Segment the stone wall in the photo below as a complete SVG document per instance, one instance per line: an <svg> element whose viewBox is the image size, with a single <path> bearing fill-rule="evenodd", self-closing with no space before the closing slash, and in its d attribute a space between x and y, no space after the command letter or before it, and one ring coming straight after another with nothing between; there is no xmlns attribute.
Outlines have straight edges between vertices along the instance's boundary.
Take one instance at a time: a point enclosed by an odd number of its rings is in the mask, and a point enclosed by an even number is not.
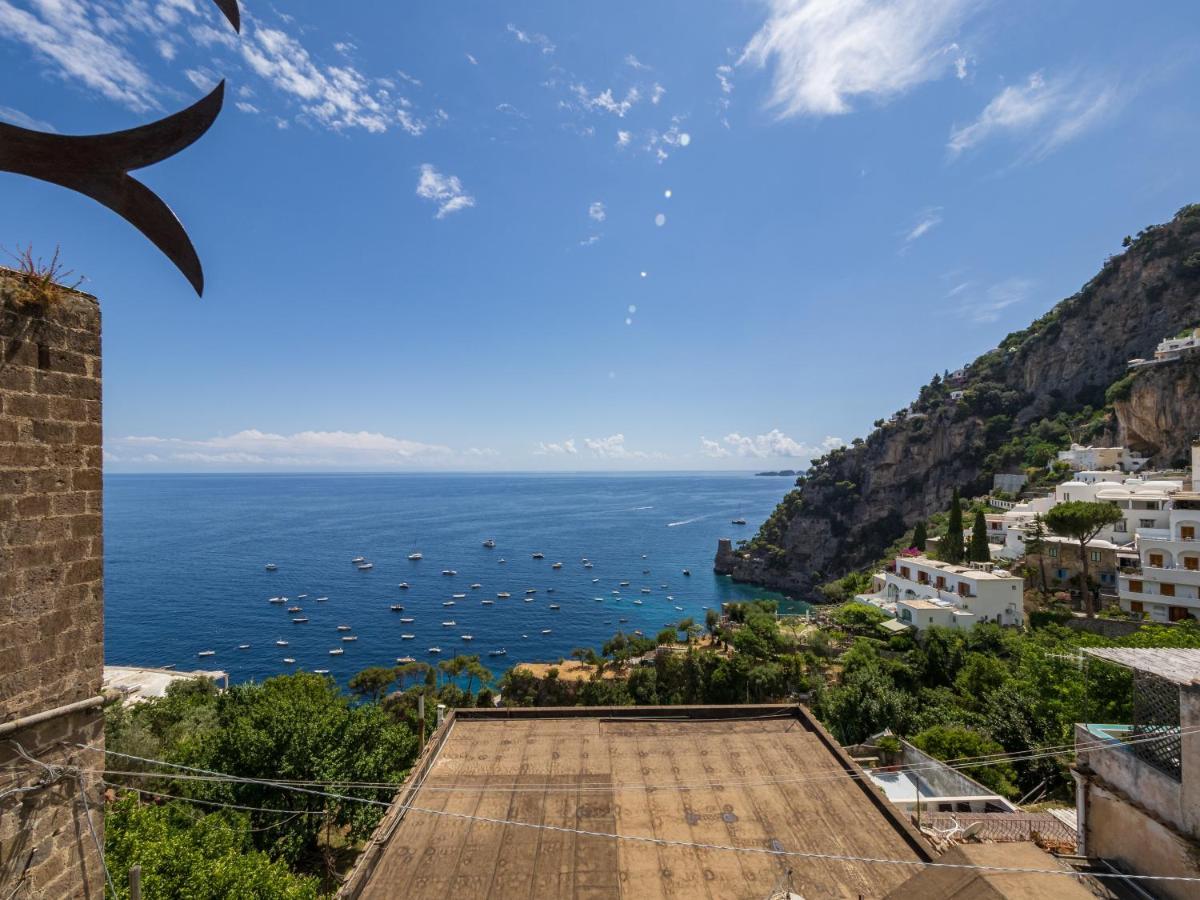
<svg viewBox="0 0 1200 900"><path fill-rule="evenodd" d="M12 788L51 782L36 790L10 795L0 802L0 896L102 897L104 881L95 839L103 836L97 771L103 768L102 753L80 750L75 744L103 745L102 713L98 705L11 730L11 723L100 695L103 663L102 496L100 313L96 299L74 291L54 290L48 299L33 296L20 280L5 270L0 271L0 796ZM60 768L49 772L23 760L17 746L33 757ZM91 829L85 811L85 798L92 811Z"/></svg>

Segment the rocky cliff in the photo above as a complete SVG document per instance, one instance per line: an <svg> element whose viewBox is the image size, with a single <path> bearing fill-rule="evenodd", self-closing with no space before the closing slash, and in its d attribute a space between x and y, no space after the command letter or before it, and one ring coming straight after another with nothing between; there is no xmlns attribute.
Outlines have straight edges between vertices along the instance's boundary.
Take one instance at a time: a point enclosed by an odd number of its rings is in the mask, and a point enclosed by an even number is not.
<svg viewBox="0 0 1200 900"><path fill-rule="evenodd" d="M1200 323L1200 204L1186 207L1169 223L1145 229L1076 294L954 375L934 378L910 407L877 424L870 436L817 460L743 550L721 545L715 564L717 572L803 596L811 596L816 585L874 561L915 522L947 507L955 486L967 496L985 491L993 473L1042 464L1069 441L1114 435L1169 465L1183 456L1200 423L1200 362L1184 361L1142 370L1135 378L1126 377L1128 359L1151 356L1159 341Z"/></svg>

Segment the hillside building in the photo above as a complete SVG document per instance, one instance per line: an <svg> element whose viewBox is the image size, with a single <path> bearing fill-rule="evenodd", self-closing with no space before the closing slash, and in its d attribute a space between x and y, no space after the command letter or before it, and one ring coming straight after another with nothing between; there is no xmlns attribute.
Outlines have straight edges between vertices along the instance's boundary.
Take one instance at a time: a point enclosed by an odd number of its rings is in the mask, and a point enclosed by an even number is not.
<svg viewBox="0 0 1200 900"><path fill-rule="evenodd" d="M1135 473L1142 470L1149 463L1149 459L1136 452L1123 447L1097 447L1072 444L1069 450L1058 451L1057 460L1068 463L1072 470L1078 471L1089 470L1117 470L1129 473Z"/></svg>
<svg viewBox="0 0 1200 900"><path fill-rule="evenodd" d="M921 631L933 625L967 629L979 622L994 622L1002 625L1019 626L1023 624L1023 580L1003 570L942 562L923 556L900 556L886 570L874 576L872 593L856 595L856 600L883 610L898 621Z"/></svg>

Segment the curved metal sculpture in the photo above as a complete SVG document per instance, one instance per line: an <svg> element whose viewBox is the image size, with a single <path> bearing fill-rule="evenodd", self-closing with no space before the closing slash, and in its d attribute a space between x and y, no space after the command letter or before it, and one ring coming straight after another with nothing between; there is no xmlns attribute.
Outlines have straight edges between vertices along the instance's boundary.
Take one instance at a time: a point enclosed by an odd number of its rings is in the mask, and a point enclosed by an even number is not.
<svg viewBox="0 0 1200 900"><path fill-rule="evenodd" d="M40 132L0 122L0 170L25 175L77 191L112 209L154 243L189 281L199 296L203 294L204 278L202 265L184 228L170 208L146 186L128 174L174 155L198 140L215 121L223 107L224 80L213 91L192 106L156 122L128 130L98 135L63 135ZM237 0L213 0L233 27L240 32L240 17Z"/></svg>

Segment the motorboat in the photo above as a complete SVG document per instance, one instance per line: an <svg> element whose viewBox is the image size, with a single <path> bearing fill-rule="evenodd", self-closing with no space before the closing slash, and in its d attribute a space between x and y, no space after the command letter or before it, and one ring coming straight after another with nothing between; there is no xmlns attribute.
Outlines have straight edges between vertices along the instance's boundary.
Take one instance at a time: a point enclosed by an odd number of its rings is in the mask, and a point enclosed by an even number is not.
<svg viewBox="0 0 1200 900"><path fill-rule="evenodd" d="M279 567L273 563L268 563L264 566L266 571L276 571Z"/></svg>
<svg viewBox="0 0 1200 900"><path fill-rule="evenodd" d="M306 617L296 617L291 620L295 624L305 624L309 622L309 619Z"/></svg>
<svg viewBox="0 0 1200 900"><path fill-rule="evenodd" d="M281 604L286 602L286 598L282 597L273 597L269 598L268 602L274 604Z"/></svg>
<svg viewBox="0 0 1200 900"><path fill-rule="evenodd" d="M351 630L351 626L342 624L336 626L336 630L340 632L349 631Z"/></svg>
<svg viewBox="0 0 1200 900"><path fill-rule="evenodd" d="M482 584L478 583L474 583L470 585L470 589L474 590L482 588Z"/></svg>
<svg viewBox="0 0 1200 900"><path fill-rule="evenodd" d="M561 608L560 604L550 604L549 607L550 610L560 610Z"/></svg>
<svg viewBox="0 0 1200 900"><path fill-rule="evenodd" d="M495 548L496 544L494 540L489 538L489 539L483 541L482 546L489 549Z"/></svg>
<svg viewBox="0 0 1200 900"><path fill-rule="evenodd" d="M314 674L325 675L329 674L330 670L322 668L312 670Z"/></svg>
<svg viewBox="0 0 1200 900"><path fill-rule="evenodd" d="M297 613L302 611L302 608L298 606L292 606L287 608L287 613Z"/></svg>
<svg viewBox="0 0 1200 900"><path fill-rule="evenodd" d="M456 621L452 620L442 621L441 625L444 627L453 627L457 625Z"/></svg>
<svg viewBox="0 0 1200 900"><path fill-rule="evenodd" d="M316 602L324 602L329 600L328 596L322 596L316 598Z"/></svg>
<svg viewBox="0 0 1200 900"><path fill-rule="evenodd" d="M400 635L402 640L410 640L415 638L415 634L404 633Z"/></svg>
<svg viewBox="0 0 1200 900"><path fill-rule="evenodd" d="M208 657L215 656L215 650L210 649L199 651L197 654L198 657Z"/></svg>
<svg viewBox="0 0 1200 900"><path fill-rule="evenodd" d="M644 575L648 575L650 574L650 570L648 569L643 569L642 574Z"/></svg>
<svg viewBox="0 0 1200 900"><path fill-rule="evenodd" d="M593 578L592 581L592 583L598 583L600 579L598 578Z"/></svg>
<svg viewBox="0 0 1200 900"><path fill-rule="evenodd" d="M738 518L731 520L731 524L736 525L741 525L743 526L747 524L747 521L743 518Z"/></svg>
<svg viewBox="0 0 1200 900"><path fill-rule="evenodd" d="M591 569L595 566L590 562L586 562L582 565L586 569Z"/></svg>
<svg viewBox="0 0 1200 900"><path fill-rule="evenodd" d="M366 558L362 556L356 556L351 560L352 564L356 565L365 562Z"/></svg>
<svg viewBox="0 0 1200 900"><path fill-rule="evenodd" d="M407 558L411 561L417 561L423 559L423 555L419 552L414 552L409 554Z"/></svg>
<svg viewBox="0 0 1200 900"><path fill-rule="evenodd" d="M563 562L555 562L551 568L556 570L563 569Z"/></svg>
<svg viewBox="0 0 1200 900"><path fill-rule="evenodd" d="M690 577L691 575L690 569L686 568L682 570L682 575L686 577Z"/></svg>
<svg viewBox="0 0 1200 900"><path fill-rule="evenodd" d="M308 597L308 593L303 593L296 596L298 600L304 599Z"/></svg>
<svg viewBox="0 0 1200 900"><path fill-rule="evenodd" d="M396 664L404 664L411 663L416 661L414 657L408 656L396 657Z"/></svg>
<svg viewBox="0 0 1200 900"><path fill-rule="evenodd" d="M511 597L511 594L508 592L500 592L496 595L498 599L507 599Z"/></svg>
<svg viewBox="0 0 1200 900"><path fill-rule="evenodd" d="M530 595L534 594L538 591L535 589L526 589L524 594Z"/></svg>
<svg viewBox="0 0 1200 900"><path fill-rule="evenodd" d="M551 587L546 589L546 591L549 595L549 593L554 593L555 592L555 588Z"/></svg>
<svg viewBox="0 0 1200 900"><path fill-rule="evenodd" d="M280 639L275 642L277 646L288 646L289 642L283 639Z"/></svg>
<svg viewBox="0 0 1200 900"><path fill-rule="evenodd" d="M250 649L251 645L249 644L241 644L236 648L239 650L246 650Z"/></svg>
<svg viewBox="0 0 1200 900"><path fill-rule="evenodd" d="M504 564L506 563L506 559L502 558L500 558L498 562L500 564Z"/></svg>
<svg viewBox="0 0 1200 900"><path fill-rule="evenodd" d="M527 596L523 598L523 602L527 603L531 603L533 599L531 596Z"/></svg>
<svg viewBox="0 0 1200 900"><path fill-rule="evenodd" d="M534 552L532 555L532 559L536 560L540 560L545 558L543 553L539 552Z"/></svg>
<svg viewBox="0 0 1200 900"><path fill-rule="evenodd" d="M630 582L628 581L623 581L619 582L619 587L626 587L630 586Z"/></svg>
<svg viewBox="0 0 1200 900"><path fill-rule="evenodd" d="M489 656L496 657L503 656L507 655L507 649L497 649L495 650L489 651Z"/></svg>
<svg viewBox="0 0 1200 900"><path fill-rule="evenodd" d="M481 601L481 605L494 605L494 600L489 599L485 599Z"/></svg>
<svg viewBox="0 0 1200 900"><path fill-rule="evenodd" d="M465 599L466 595L465 593L456 593L452 595L452 599Z"/></svg>
<svg viewBox="0 0 1200 900"><path fill-rule="evenodd" d="M548 629L542 629L540 634L547 635L552 633L552 629L546 628Z"/></svg>
<svg viewBox="0 0 1200 900"><path fill-rule="evenodd" d="M339 656L344 654L344 648L335 648L330 650L329 651L329 655Z"/></svg>
<svg viewBox="0 0 1200 900"><path fill-rule="evenodd" d="M444 570L440 573L444 576L453 576L457 574L457 570L448 569Z"/></svg>
<svg viewBox="0 0 1200 900"><path fill-rule="evenodd" d="M457 604L455 600L449 600L442 603L443 607L451 607Z"/></svg>
<svg viewBox="0 0 1200 900"><path fill-rule="evenodd" d="M400 612L404 611L405 607L399 604L390 604L390 610L394 612Z"/></svg>
<svg viewBox="0 0 1200 900"><path fill-rule="evenodd" d="M632 601L634 605L643 605L643 601L639 599L636 599Z"/></svg>
<svg viewBox="0 0 1200 900"><path fill-rule="evenodd" d="M374 568L373 563L365 562L356 566L359 571L368 571Z"/></svg>
<svg viewBox="0 0 1200 900"><path fill-rule="evenodd" d="M683 607L679 606L674 606L674 609L677 611L683 611Z"/></svg>
<svg viewBox="0 0 1200 900"><path fill-rule="evenodd" d="M408 590L411 586L406 582L402 582L398 584L398 588L404 590Z"/></svg>
<svg viewBox="0 0 1200 900"><path fill-rule="evenodd" d="M358 640L358 637L355 635L347 635L340 638L344 642L353 642Z"/></svg>
<svg viewBox="0 0 1200 900"><path fill-rule="evenodd" d="M412 617L401 617L400 622L405 624L414 622L416 620Z"/></svg>
<svg viewBox="0 0 1200 900"><path fill-rule="evenodd" d="M468 634L460 635L460 639L465 642L473 641L474 638L473 635Z"/></svg>
<svg viewBox="0 0 1200 900"><path fill-rule="evenodd" d="M295 658L289 657L285 657L282 661L286 664L293 664L296 662Z"/></svg>
<svg viewBox="0 0 1200 900"><path fill-rule="evenodd" d="M428 648L428 653L433 654L440 654L442 648L435 646Z"/></svg>
<svg viewBox="0 0 1200 900"><path fill-rule="evenodd" d="M642 594L649 594L651 593L651 589L649 588L642 588L641 591Z"/></svg>

